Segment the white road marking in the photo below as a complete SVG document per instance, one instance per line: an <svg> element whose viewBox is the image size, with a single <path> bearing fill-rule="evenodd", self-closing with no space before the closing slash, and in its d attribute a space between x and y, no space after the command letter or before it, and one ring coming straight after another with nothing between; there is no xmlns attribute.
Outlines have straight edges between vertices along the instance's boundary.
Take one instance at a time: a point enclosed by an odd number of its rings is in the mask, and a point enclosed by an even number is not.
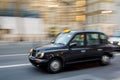
<svg viewBox="0 0 120 80"><path fill-rule="evenodd" d="M0 55L0 57L5 57L16 56L20 56L29 55L27 54L13 54L9 55Z"/></svg>
<svg viewBox="0 0 120 80"><path fill-rule="evenodd" d="M0 70L2 68L7 68L18 67L32 65L29 63L25 63L27 64L20 64L10 65L0 66ZM0 57L1 57L14 56L20 56L29 55L27 54L13 54L11 55L0 55ZM120 53L116 53L118 54L113 54L116 56L120 56Z"/></svg>
<svg viewBox="0 0 120 80"><path fill-rule="evenodd" d="M120 56L120 53L114 55L119 56Z"/></svg>
<svg viewBox="0 0 120 80"><path fill-rule="evenodd" d="M2 68L7 68L16 67L27 66L32 64L28 63L26 64L20 64L12 65L0 66L0 70Z"/></svg>

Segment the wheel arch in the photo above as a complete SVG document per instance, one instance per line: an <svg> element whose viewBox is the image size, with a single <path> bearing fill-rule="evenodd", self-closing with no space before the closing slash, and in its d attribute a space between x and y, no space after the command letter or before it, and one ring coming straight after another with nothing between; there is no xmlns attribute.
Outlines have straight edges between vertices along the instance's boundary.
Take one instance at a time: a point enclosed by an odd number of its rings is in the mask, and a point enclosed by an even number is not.
<svg viewBox="0 0 120 80"><path fill-rule="evenodd" d="M61 64L62 62L62 67L64 67L64 59L62 57L56 56L54 57L52 57L51 60L56 59L60 60Z"/></svg>
<svg viewBox="0 0 120 80"><path fill-rule="evenodd" d="M106 55L110 57L111 59L113 56L114 55L110 53L110 52L104 52L103 55Z"/></svg>

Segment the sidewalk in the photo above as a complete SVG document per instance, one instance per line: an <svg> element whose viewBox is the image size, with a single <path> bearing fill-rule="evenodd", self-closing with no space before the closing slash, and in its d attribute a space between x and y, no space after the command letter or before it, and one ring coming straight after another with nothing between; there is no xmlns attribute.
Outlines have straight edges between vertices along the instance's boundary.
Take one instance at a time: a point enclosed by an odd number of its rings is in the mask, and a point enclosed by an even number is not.
<svg viewBox="0 0 120 80"><path fill-rule="evenodd" d="M34 42L30 41L32 42L28 41L30 42L26 41L19 42L21 41L18 42L14 41L0 41L0 45L9 44L20 44L18 45L23 44L43 44L41 45L47 44L51 41L49 40L41 40L43 41L38 41Z"/></svg>

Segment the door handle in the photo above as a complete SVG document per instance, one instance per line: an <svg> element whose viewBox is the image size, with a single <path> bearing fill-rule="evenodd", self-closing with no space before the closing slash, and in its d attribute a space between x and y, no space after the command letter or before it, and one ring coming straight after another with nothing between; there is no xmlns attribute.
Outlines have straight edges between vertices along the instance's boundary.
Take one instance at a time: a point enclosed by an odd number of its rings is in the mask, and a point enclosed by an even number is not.
<svg viewBox="0 0 120 80"><path fill-rule="evenodd" d="M87 51L85 50L81 50L82 53L85 53Z"/></svg>
<svg viewBox="0 0 120 80"><path fill-rule="evenodd" d="M102 51L104 49L97 49L97 51Z"/></svg>

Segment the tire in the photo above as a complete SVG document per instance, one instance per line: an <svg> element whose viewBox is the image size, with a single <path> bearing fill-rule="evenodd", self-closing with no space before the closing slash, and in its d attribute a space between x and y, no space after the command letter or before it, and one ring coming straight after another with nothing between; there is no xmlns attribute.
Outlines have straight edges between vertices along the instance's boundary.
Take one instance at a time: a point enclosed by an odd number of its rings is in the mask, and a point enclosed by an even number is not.
<svg viewBox="0 0 120 80"><path fill-rule="evenodd" d="M48 63L47 70L47 71L51 73L55 73L59 72L62 68L62 62L58 59L53 59Z"/></svg>
<svg viewBox="0 0 120 80"><path fill-rule="evenodd" d="M108 55L104 55L101 57L100 64L101 66L102 64L102 66L110 64L110 57Z"/></svg>

